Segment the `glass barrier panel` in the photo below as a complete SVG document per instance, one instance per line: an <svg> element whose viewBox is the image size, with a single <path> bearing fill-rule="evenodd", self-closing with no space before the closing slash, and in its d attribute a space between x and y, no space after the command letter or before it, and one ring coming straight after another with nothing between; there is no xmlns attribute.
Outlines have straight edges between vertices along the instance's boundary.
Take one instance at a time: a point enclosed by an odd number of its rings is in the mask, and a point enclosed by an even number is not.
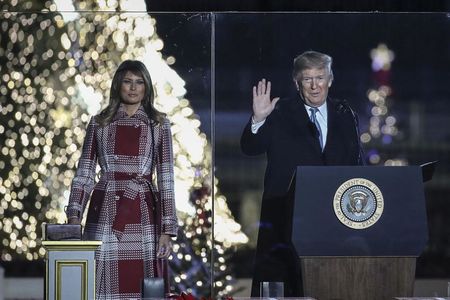
<svg viewBox="0 0 450 300"><path fill-rule="evenodd" d="M442 13L216 13L215 18L215 38L214 49L215 65L214 143L215 149L214 168L220 191L233 219L228 225L215 209L215 238L228 235L233 250L226 251L227 270L231 269L236 280L231 294L237 297L250 297L253 277L260 281L284 281L285 296L301 296L295 253L289 241L291 204L278 199L266 200L288 189L295 165L352 164L357 161L340 160L344 154L353 155L346 147L345 138L334 131L339 125L328 125L322 115L324 156L320 156L320 140L311 135L316 131L314 127L305 128L309 118L302 102L309 104L328 98L341 100L342 108L350 107L359 118L359 133L353 140L360 143L364 152L361 159L368 165L379 166L419 165L428 161L439 160L433 179L425 185L426 202L430 235L428 245L418 260L417 276L421 278L450 276L450 268L441 262L449 260L448 249L449 225L446 216L450 211L450 206L446 200L448 192L450 131L448 126L450 115L448 78L450 31L448 14ZM304 52L312 50L329 55L332 59L332 74L325 68L303 67L300 60L294 68L294 59ZM256 136L251 130L251 115L267 122L256 130ZM258 295L259 285L257 281L253 286L253 296ZM323 72L299 72L304 69Z"/></svg>
<svg viewBox="0 0 450 300"><path fill-rule="evenodd" d="M43 277L45 251L41 244L42 236L41 223L67 223L66 213L81 220L84 230L83 239L98 239L104 242L97 253L97 297L111 295L113 290L131 297L140 297L141 277L166 276L168 293L188 292L198 297L211 295L212 206L211 107L210 91L211 87L211 18L209 13L148 13L145 1L83 1L72 4L66 1L13 1L2 5L0 47L0 132L2 136L0 159L0 222L1 258L6 277ZM168 260L155 259L159 251L170 255ZM163 235L173 235L171 243ZM159 248L166 245L167 252ZM118 73L119 66L125 70Z"/></svg>

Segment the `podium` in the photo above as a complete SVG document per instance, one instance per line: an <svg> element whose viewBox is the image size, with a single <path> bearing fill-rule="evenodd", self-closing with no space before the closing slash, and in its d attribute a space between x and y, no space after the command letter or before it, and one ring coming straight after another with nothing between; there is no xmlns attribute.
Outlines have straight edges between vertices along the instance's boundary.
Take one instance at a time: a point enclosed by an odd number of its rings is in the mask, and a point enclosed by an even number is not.
<svg viewBox="0 0 450 300"><path fill-rule="evenodd" d="M103 243L100 241L91 241L69 240L67 241L42 241L42 244L47 251L46 256L45 296L45 300L88 300L95 299L95 250Z"/></svg>
<svg viewBox="0 0 450 300"><path fill-rule="evenodd" d="M425 204L421 168L416 166L399 167L329 166L321 167L297 167L295 183L292 241L300 257L304 294L319 300L348 300L359 299L372 300L392 299L396 297L409 297L413 295L416 259L426 246L428 234Z"/></svg>

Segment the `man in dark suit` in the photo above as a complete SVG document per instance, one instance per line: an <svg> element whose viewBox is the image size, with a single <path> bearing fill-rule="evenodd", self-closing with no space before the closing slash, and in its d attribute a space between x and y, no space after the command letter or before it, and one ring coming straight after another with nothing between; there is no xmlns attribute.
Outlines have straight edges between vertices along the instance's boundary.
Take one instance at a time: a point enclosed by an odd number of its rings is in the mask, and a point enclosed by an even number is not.
<svg viewBox="0 0 450 300"><path fill-rule="evenodd" d="M328 91L333 81L332 60L330 56L314 51L306 51L294 59L293 79L298 91L298 96L282 100L278 97L271 99L271 83L263 78L253 89L253 115L245 128L241 138L241 149L247 155L267 154L267 162L258 239L252 288L252 296L259 296L260 281L284 281L284 293L286 297L302 296L301 278L298 257L291 241L293 201L287 194L296 167L300 165L356 165L363 164L359 140L357 118L351 108L343 101L333 100L328 97Z"/></svg>

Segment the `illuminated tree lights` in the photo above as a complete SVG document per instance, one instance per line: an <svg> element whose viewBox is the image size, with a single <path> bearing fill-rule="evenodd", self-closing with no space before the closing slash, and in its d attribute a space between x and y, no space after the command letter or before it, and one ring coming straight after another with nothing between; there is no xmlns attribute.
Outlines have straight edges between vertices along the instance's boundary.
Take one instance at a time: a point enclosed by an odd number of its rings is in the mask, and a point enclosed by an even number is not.
<svg viewBox="0 0 450 300"><path fill-rule="evenodd" d="M368 131L360 135L361 142L368 144L375 141L384 145L391 144L395 138L400 134L396 124L397 120L394 116L389 113L389 103L392 90L390 86L391 64L395 57L395 53L384 44L380 44L369 52L372 60L372 67L376 88L367 90L367 96L371 104L369 126ZM369 162L372 164L397 165L405 165L408 163L403 159L390 159L383 161L379 151L375 149L370 149L367 151Z"/></svg>

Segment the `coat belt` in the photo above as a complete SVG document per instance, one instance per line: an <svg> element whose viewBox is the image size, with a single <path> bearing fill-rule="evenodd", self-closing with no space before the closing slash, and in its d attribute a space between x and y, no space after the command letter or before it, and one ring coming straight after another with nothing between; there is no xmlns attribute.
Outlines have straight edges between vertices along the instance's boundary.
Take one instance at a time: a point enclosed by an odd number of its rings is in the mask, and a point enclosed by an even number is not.
<svg viewBox="0 0 450 300"><path fill-rule="evenodd" d="M150 174L146 175L143 175L136 173L112 172L107 172L102 175L100 180L111 181L130 181L126 185L123 196L128 199L134 200L142 189L143 189L143 185L147 185L150 190L153 193L155 190L152 183L152 179Z"/></svg>
<svg viewBox="0 0 450 300"><path fill-rule="evenodd" d="M154 191L150 174L146 175L142 175L135 173L111 172L107 172L102 175L101 180L110 181L128 181L124 191L123 198L127 200L124 201L131 201L135 200L138 195L143 189L143 185L147 185L150 190L152 195L152 199L153 203L149 203L149 199L142 199L147 203L149 207L155 207L154 202L158 201L154 195ZM118 239L120 239L125 227L128 212L119 210L116 213L113 223L113 229L115 232Z"/></svg>

